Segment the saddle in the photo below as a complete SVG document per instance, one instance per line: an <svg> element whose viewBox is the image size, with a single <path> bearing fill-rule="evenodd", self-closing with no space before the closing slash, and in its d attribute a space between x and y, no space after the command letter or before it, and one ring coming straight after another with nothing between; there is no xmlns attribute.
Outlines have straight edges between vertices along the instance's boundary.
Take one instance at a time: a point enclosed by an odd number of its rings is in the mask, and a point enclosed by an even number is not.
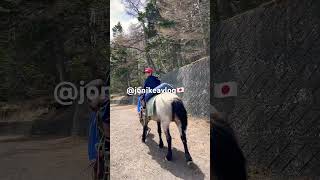
<svg viewBox="0 0 320 180"><path fill-rule="evenodd" d="M159 93L146 93L145 97L146 105L146 110L145 108L148 117L152 117L154 114L154 106L155 100L158 94L161 94ZM153 89L158 90L163 90L174 89L173 86L167 83L163 83ZM143 108L140 102L140 98L142 97L139 97L138 100L138 113L140 113L140 109Z"/></svg>
<svg viewBox="0 0 320 180"><path fill-rule="evenodd" d="M146 110L147 110L146 112L148 117L152 117L154 115L154 111L155 107L154 109L155 105L155 102L157 95L155 95L151 98L150 98L146 105Z"/></svg>

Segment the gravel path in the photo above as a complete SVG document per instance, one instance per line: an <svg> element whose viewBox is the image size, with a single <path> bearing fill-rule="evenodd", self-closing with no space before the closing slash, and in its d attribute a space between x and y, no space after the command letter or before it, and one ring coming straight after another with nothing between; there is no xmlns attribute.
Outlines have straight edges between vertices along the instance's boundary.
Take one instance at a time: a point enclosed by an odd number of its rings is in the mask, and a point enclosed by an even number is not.
<svg viewBox="0 0 320 180"><path fill-rule="evenodd" d="M8 142L0 142L0 179L3 180L87 180L91 179L90 172L87 168L89 164L87 157L87 141L81 139L61 138L59 139L31 140Z"/></svg>
<svg viewBox="0 0 320 180"><path fill-rule="evenodd" d="M172 137L173 157L173 161L169 162L164 159L167 151L167 145L164 133L161 134L164 141L164 149L159 149L158 144L159 140L155 121L151 121L149 124L151 131L147 138L146 145L141 142L142 127L138 119L135 106L131 106L111 105L111 180L126 179L132 180L137 179L142 180L146 179L151 180L163 179L167 180L176 179L193 179L197 180L210 179L210 150L209 123L206 121L193 118L189 118L187 135L189 150L194 162L194 165L188 166L184 158L184 152L183 147L178 130L175 124L171 123L170 128Z"/></svg>

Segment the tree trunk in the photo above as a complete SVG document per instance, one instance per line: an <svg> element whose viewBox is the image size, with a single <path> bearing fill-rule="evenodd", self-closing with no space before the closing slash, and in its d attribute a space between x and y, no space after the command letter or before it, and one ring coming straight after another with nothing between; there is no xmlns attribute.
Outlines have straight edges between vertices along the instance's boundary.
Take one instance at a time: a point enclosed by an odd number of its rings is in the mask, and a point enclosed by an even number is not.
<svg viewBox="0 0 320 180"><path fill-rule="evenodd" d="M65 71L64 62L64 51L61 46L64 43L61 43L61 40L56 40L58 41L54 42L54 46L55 48L53 54L54 52L54 56L56 59L56 66L59 77L60 82L62 82L66 80L65 73L66 75Z"/></svg>
<svg viewBox="0 0 320 180"><path fill-rule="evenodd" d="M201 32L203 34L202 43L204 49L206 54L208 54L209 50L207 43L207 35L206 31L207 32L205 28L206 28L205 23L204 25L205 20L205 16L204 18L203 15L201 4L201 0L199 0L198 3L199 8L199 12L198 12L200 16Z"/></svg>
<svg viewBox="0 0 320 180"><path fill-rule="evenodd" d="M147 28L145 26L144 22L141 22L141 24L143 28L144 37L145 49L146 60L148 65L149 66L155 70L156 72L157 70L152 59L151 58L148 46L148 39L146 30Z"/></svg>
<svg viewBox="0 0 320 180"><path fill-rule="evenodd" d="M63 65L63 61L62 63L61 59L57 59L56 67L59 75L59 78L60 82L66 81L65 80L65 70Z"/></svg>
<svg viewBox="0 0 320 180"><path fill-rule="evenodd" d="M72 137L77 137L79 134L79 121L78 123L79 115L79 106L80 106L78 102L75 99L74 103L75 109L74 107L73 119L73 123L71 133Z"/></svg>
<svg viewBox="0 0 320 180"><path fill-rule="evenodd" d="M127 82L127 87L131 87L130 78L130 72L128 70L127 74L127 78L126 76Z"/></svg>

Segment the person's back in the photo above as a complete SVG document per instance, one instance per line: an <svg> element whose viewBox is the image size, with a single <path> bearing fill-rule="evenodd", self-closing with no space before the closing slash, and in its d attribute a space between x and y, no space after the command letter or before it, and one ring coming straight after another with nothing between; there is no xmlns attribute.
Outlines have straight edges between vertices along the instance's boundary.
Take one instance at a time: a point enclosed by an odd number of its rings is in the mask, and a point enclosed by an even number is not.
<svg viewBox="0 0 320 180"><path fill-rule="evenodd" d="M144 89L148 88L153 89L162 83L161 82L159 79L157 79L159 78L152 75L150 75L150 77L149 75L145 81L144 85Z"/></svg>
<svg viewBox="0 0 320 180"><path fill-rule="evenodd" d="M147 78L146 79L144 83L144 87L143 87L146 91L148 88L153 89L161 84L161 81L157 78L159 77L153 76L153 69L151 68L146 68L144 71ZM150 98L152 97L152 92L151 95L151 96L146 97L146 94L150 94L150 93L146 93L141 96L143 98L141 99L145 101L145 104L149 99Z"/></svg>

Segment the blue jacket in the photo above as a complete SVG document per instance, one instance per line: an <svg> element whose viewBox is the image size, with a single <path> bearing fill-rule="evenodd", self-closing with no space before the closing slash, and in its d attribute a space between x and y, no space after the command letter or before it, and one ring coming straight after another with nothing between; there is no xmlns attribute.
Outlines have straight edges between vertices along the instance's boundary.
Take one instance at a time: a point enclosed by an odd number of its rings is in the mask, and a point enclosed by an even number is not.
<svg viewBox="0 0 320 180"><path fill-rule="evenodd" d="M148 77L145 81L144 85L144 89L146 89L148 87L151 89L153 89L162 83L161 82L158 78L159 77L156 77L152 75Z"/></svg>
<svg viewBox="0 0 320 180"><path fill-rule="evenodd" d="M89 124L90 122L89 130L88 147L88 152L89 160L92 161L96 159L97 158L97 154L96 145L99 141L98 125L98 122L96 120L96 112L91 112L90 115L90 119Z"/></svg>

